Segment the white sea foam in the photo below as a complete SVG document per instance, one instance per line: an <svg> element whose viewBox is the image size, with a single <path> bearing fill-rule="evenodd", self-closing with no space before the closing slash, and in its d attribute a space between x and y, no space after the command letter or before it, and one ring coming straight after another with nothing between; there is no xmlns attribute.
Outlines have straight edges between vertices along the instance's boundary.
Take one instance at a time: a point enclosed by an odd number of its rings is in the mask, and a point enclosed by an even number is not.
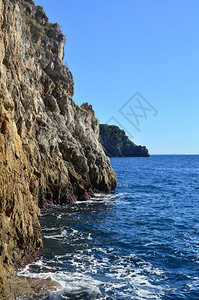
<svg viewBox="0 0 199 300"><path fill-rule="evenodd" d="M151 275L161 278L163 274L162 271L157 268L153 268L151 264L144 261L140 261L135 255L117 257L114 261L110 262L110 258L108 256L96 257L95 252L106 254L108 255L113 249L112 247L107 250L100 247L101 248L93 248L91 253L90 249L78 251L73 254L59 255L55 256L54 267L50 264L41 260L33 264L27 266L17 274L24 276L44 279L49 278L56 281L62 286L55 292L64 295L64 293L75 294L85 292L94 297L101 299L110 299L105 296L100 295L100 290L104 289L106 295L111 291L117 294L117 297L111 299L118 299L121 297L125 297L122 299L158 299L165 293L160 285L154 284ZM56 267L56 263L60 263L66 260L70 262L70 265L74 267L74 272L60 270ZM40 269L39 273L35 272L35 265ZM196 283L198 281L194 278Z"/></svg>
<svg viewBox="0 0 199 300"><path fill-rule="evenodd" d="M67 236L68 234L66 230L62 230L60 234L50 235L45 235L43 236L47 239L57 239L62 238Z"/></svg>
<svg viewBox="0 0 199 300"><path fill-rule="evenodd" d="M75 294L81 292L86 292L91 296L98 296L101 294L99 289L100 281L96 280L89 276L76 272L73 273L60 271L52 272L52 268L50 272L41 273L43 272L37 273L35 273L30 270L30 265L27 266L22 270L18 272L18 275L27 277L43 279L51 278L54 281L58 282L60 286L57 288L56 293L62 293L62 297L64 296L63 293L71 293ZM46 267L44 263L40 261L39 264L40 266L41 264Z"/></svg>
<svg viewBox="0 0 199 300"><path fill-rule="evenodd" d="M85 247L78 249L76 246L76 252L72 252L60 255L54 255L53 260L41 260L33 264L28 265L22 270L18 272L19 276L23 276L43 279L50 278L56 281L60 284L60 288L56 292L59 299L67 299L67 293L70 294L86 293L95 299L110 299L109 295L111 294L111 299L122 299L128 300L133 299L139 300L150 299L158 299L165 293L160 284L163 274L161 270L153 267L152 265L139 258L134 254L124 255L112 247L95 245L93 232L84 232L71 227L64 226L61 228L56 227L48 228L44 228L45 231L44 238L61 241L63 240L72 244L83 239ZM87 204L98 201L103 202L103 206L112 203L122 203L127 196L128 199L128 193L122 193L119 199L117 194L104 195L98 194L85 203ZM59 212L56 218L59 220L66 215ZM113 294L117 295L114 298ZM88 243L89 247L86 248ZM111 198L112 202L109 201Z"/></svg>

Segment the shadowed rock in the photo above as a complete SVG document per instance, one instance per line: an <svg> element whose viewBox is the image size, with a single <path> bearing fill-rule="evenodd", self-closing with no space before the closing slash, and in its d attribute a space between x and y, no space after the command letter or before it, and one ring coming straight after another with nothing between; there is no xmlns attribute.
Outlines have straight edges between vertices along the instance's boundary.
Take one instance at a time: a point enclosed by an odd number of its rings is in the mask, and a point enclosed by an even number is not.
<svg viewBox="0 0 199 300"><path fill-rule="evenodd" d="M119 128L119 127L114 125L100 124L100 141L103 147L106 154L111 157L148 157L149 155L148 149L144 146L137 145L132 142L126 135L124 131Z"/></svg>
<svg viewBox="0 0 199 300"><path fill-rule="evenodd" d="M44 207L49 203L56 203L61 204L74 203L77 199L86 200L96 191L105 193L115 189L116 185L116 177L99 141L99 126L94 114L91 113L75 104L72 98L74 89L73 77L68 67L63 65L65 37L57 24L50 24L41 6L35 7L33 0L0 0L0 298L14 299L14 284L8 297L7 292L11 277L15 269L35 259L38 252L42 245L39 220L40 211L38 205Z"/></svg>

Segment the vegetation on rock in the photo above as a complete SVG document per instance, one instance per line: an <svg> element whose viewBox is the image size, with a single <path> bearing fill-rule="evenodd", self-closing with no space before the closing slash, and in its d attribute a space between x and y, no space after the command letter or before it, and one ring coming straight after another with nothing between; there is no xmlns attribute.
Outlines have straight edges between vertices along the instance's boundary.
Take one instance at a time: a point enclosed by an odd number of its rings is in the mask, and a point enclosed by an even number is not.
<svg viewBox="0 0 199 300"><path fill-rule="evenodd" d="M138 146L131 141L126 135L124 130L122 130L117 126L114 125L100 124L100 140L103 146L105 152L108 156L113 157L144 157L149 156L149 154L148 149L144 146Z"/></svg>
<svg viewBox="0 0 199 300"><path fill-rule="evenodd" d="M61 204L74 203L77 199L86 200L96 191L103 192L108 192L116 188L116 177L99 141L99 128L94 115L76 105L72 99L74 86L73 77L68 67L63 65L65 37L62 33L57 23L51 24L40 6L35 6L33 0L0 0L0 298L12 300L18 295L17 286L12 284L16 269L33 260L42 246L39 219L40 211L38 205L44 207L49 203L57 203Z"/></svg>

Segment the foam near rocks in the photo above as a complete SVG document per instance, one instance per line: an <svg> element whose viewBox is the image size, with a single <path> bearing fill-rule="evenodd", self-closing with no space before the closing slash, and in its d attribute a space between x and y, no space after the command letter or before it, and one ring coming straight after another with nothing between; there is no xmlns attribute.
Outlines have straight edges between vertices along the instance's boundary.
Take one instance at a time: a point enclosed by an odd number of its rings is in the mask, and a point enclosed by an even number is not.
<svg viewBox="0 0 199 300"><path fill-rule="evenodd" d="M51 24L42 7L34 5L32 0L0 0L0 157L0 197L1 201L0 222L1 233L0 238L0 248L1 252L0 261L0 296L10 299L14 299L16 291L6 286L9 276L14 276L14 267L19 267L35 259L38 252L42 248L42 243L39 220L40 212L39 206L44 209L49 205L58 204L74 204L77 200L84 201L90 199L94 192L108 193L116 188L116 176L112 168L109 159L105 154L99 140L99 124L91 105L84 104L80 107L73 101L74 85L73 77L68 67L63 64L65 37L57 23Z"/></svg>
<svg viewBox="0 0 199 300"><path fill-rule="evenodd" d="M94 224L92 224L92 231L88 232L86 226L81 219L75 219L81 212L81 207L77 206L74 210L72 218L70 214L71 225L68 228L63 226L59 229L59 222L56 227L45 227L44 241L55 243L54 251L56 251L51 258L45 256L37 263L31 264L19 273L22 276L37 278L51 278L62 286L52 295L52 299L63 299L60 297L73 297L78 295L82 295L79 299L133 299L159 299L165 294L165 290L161 285L161 280L166 278L161 269L153 267L150 263L145 261L135 254L131 254L123 249L119 248L119 244L111 241L111 237L108 238L108 244L103 244L101 239L105 233L100 232L96 236ZM66 207L62 214L62 218L57 220L63 224L67 219L67 212L73 209L70 207ZM123 205L123 196L121 192L118 202L112 202L116 205ZM107 206L102 202L99 203L109 211ZM100 212L100 209L95 207L96 211ZM59 217L59 208L56 213ZM87 212L91 209L88 205ZM104 195L104 201L106 201L106 195ZM53 218L55 218L55 212L53 212Z"/></svg>

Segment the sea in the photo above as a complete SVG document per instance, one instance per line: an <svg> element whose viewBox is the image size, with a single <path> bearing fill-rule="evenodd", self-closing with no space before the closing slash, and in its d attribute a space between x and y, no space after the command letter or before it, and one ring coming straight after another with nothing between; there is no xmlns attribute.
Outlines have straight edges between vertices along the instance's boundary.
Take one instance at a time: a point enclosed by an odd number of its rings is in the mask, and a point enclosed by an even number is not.
<svg viewBox="0 0 199 300"><path fill-rule="evenodd" d="M199 155L153 155L147 158L111 158L111 164L117 176L118 185L114 193L106 195L97 194L87 202L78 202L74 205L58 206L52 206L42 212L41 223L44 247L40 255L39 260L19 271L19 275L24 276L44 279L50 277L61 285L56 291L47 297L34 297L34 299L57 300L67 299L71 300L108 299L128 300L153 299L193 299L199 299Z"/></svg>

